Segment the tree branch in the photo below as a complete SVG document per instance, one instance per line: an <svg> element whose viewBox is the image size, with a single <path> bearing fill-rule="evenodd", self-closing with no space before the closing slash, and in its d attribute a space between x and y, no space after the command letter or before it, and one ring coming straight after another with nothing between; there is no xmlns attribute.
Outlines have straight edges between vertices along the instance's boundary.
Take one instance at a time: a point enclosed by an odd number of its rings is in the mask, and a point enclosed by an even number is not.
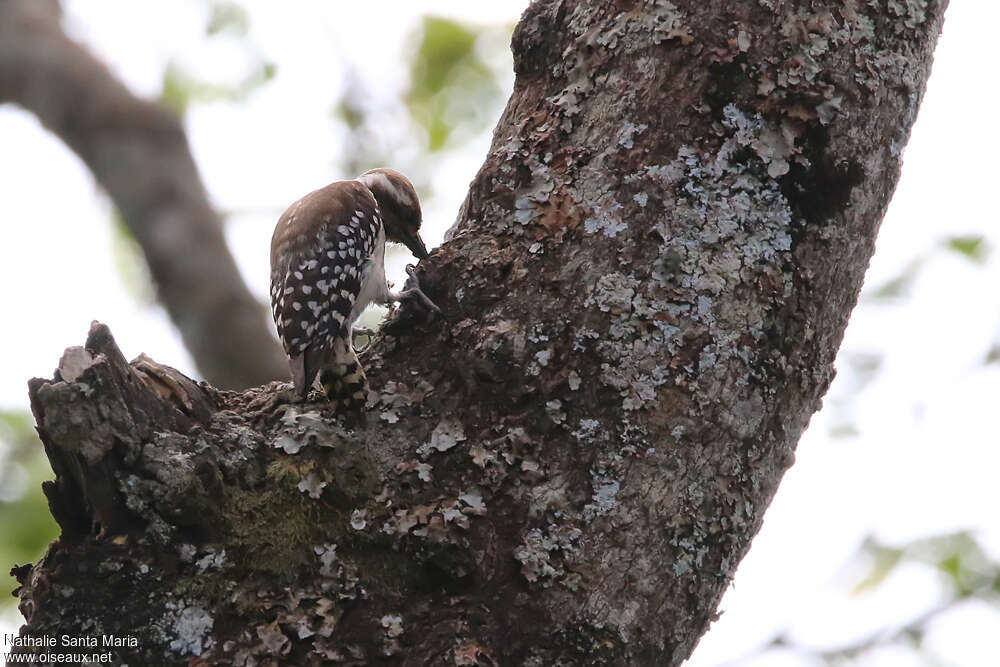
<svg viewBox="0 0 1000 667"><path fill-rule="evenodd" d="M886 11L870 3L653 1L633 3L540 0L527 9L513 37L517 84L451 239L420 265L421 285L447 317L426 319L409 304L394 315L363 361L372 385L367 424L350 431L320 402L270 409L274 385L234 395L174 380L154 410L148 383L132 375L175 377L171 371L126 366L95 328L77 370L31 384L33 407L58 479L47 490L64 535L32 570L18 569L27 635L110 633L138 637L137 646L116 653L123 661L210 664L581 664L680 664L702 636L794 453L794 446L834 375L832 364L871 253L928 71L945 4L934 2Z"/></svg>
<svg viewBox="0 0 1000 667"><path fill-rule="evenodd" d="M265 308L249 293L225 242L220 220L208 201L181 124L176 115L157 104L136 98L88 51L65 36L60 27L58 3L29 0L0 0L0 102L14 102L32 113L80 157L109 194L142 249L161 299L204 377L221 386L239 388L261 384L287 375L286 365L271 331Z"/></svg>

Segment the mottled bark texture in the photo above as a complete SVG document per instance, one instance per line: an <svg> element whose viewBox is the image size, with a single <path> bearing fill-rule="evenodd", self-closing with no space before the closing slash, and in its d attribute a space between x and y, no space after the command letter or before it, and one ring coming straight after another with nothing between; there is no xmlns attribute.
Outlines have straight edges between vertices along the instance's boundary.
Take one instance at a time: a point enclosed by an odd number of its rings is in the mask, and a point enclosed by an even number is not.
<svg viewBox="0 0 1000 667"><path fill-rule="evenodd" d="M27 109L79 156L107 192L143 251L159 296L204 378L226 388L244 388L284 377L288 369L271 329L267 310L249 291L226 244L220 219L209 202L178 116L161 105L135 97L86 49L69 39L60 28L59 3L48 0L0 0L0 103L10 102ZM52 183L53 196L58 196L59 183ZM36 224L50 224L42 218Z"/></svg>
<svg viewBox="0 0 1000 667"><path fill-rule="evenodd" d="M421 265L422 286L447 316L428 319L411 304L394 315L365 361L373 387L367 425L348 430L320 402L270 409L276 385L237 395L199 387L145 359L128 369L101 326L94 329L87 351L71 351L60 381L32 381L33 406L58 479L46 488L64 534L34 569L19 569L26 633L132 634L141 647L118 652L129 664L197 664L668 665L684 661L704 633L833 374L833 360L860 286L928 71L945 3L919 1L600 2L541 0L527 10L513 36L517 85L450 240Z"/></svg>

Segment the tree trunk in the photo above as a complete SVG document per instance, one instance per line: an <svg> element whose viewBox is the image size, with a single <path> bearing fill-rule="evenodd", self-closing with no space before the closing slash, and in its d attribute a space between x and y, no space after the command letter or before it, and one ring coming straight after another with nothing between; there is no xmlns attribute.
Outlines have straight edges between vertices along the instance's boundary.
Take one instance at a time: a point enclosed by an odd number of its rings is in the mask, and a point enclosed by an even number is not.
<svg viewBox="0 0 1000 667"><path fill-rule="evenodd" d="M171 111L155 103L134 97L91 53L65 35L59 24L59 3L51 0L0 0L0 102L14 102L31 112L85 162L95 178L107 192L144 253L158 295L202 374L211 382L227 388L244 388L284 377L288 369L276 340L271 334L267 309L250 294L228 249L219 217L209 202L179 118ZM53 183L53 196L58 196L58 183ZM48 224L43 215L34 224Z"/></svg>
<svg viewBox="0 0 1000 667"><path fill-rule="evenodd" d="M57 478L45 488L64 533L37 565L18 569L26 635L134 636L138 646L114 649L129 664L452 664L457 665L678 664L688 656L707 627L794 453L795 444L833 377L833 360L874 246L876 231L898 176L900 154L917 111L945 2L756 2L539 0L525 12L513 38L517 82L485 164L473 182L451 239L420 266L422 285L447 315L430 319L411 305L395 313L364 360L373 387L366 424L348 429L320 402L269 408L276 384L239 394L219 392L142 358L128 367L103 326L93 328L86 347L68 350L55 381L32 380L32 405Z"/></svg>

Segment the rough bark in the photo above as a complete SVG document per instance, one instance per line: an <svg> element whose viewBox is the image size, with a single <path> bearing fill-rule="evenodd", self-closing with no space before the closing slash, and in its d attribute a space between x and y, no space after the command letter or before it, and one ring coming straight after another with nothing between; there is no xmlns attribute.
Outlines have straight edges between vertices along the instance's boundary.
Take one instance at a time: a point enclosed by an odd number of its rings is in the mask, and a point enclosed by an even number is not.
<svg viewBox="0 0 1000 667"><path fill-rule="evenodd" d="M32 381L31 394L39 429L58 477L45 488L64 533L35 567L19 569L26 635L112 633L137 637L139 647L119 650L120 659L133 663L262 664L679 664L704 633L833 374L833 361L899 171L899 156L917 109L944 11L943 2L601 2L540 0L527 9L514 35L516 87L450 240L421 265L421 284L447 315L432 319L409 307L396 313L364 361L374 388L365 425L347 429L321 402L270 409L276 384L241 394L216 392L143 359L128 368L102 326L93 329L86 349L65 356L60 379Z"/></svg>
<svg viewBox="0 0 1000 667"><path fill-rule="evenodd" d="M60 28L58 2L29 0L0 0L0 103L12 102L35 114L42 123L80 157L108 193L143 252L159 296L201 372L208 381L229 388L245 388L287 376L287 367L276 340L271 334L267 309L251 295L226 244L220 220L209 202L177 114L155 103L137 98L83 47L69 39Z"/></svg>

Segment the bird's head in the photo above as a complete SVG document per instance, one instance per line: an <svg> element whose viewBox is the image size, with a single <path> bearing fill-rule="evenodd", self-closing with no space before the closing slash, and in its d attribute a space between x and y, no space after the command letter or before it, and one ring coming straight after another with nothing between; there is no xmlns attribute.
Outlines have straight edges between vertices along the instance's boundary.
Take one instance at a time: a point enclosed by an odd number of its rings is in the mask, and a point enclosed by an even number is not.
<svg viewBox="0 0 1000 667"><path fill-rule="evenodd" d="M370 189L376 200L383 222L387 240L405 244L418 259L425 259L429 255L419 233L422 217L419 201L412 183L400 172L386 168L378 168L367 171L356 179Z"/></svg>

